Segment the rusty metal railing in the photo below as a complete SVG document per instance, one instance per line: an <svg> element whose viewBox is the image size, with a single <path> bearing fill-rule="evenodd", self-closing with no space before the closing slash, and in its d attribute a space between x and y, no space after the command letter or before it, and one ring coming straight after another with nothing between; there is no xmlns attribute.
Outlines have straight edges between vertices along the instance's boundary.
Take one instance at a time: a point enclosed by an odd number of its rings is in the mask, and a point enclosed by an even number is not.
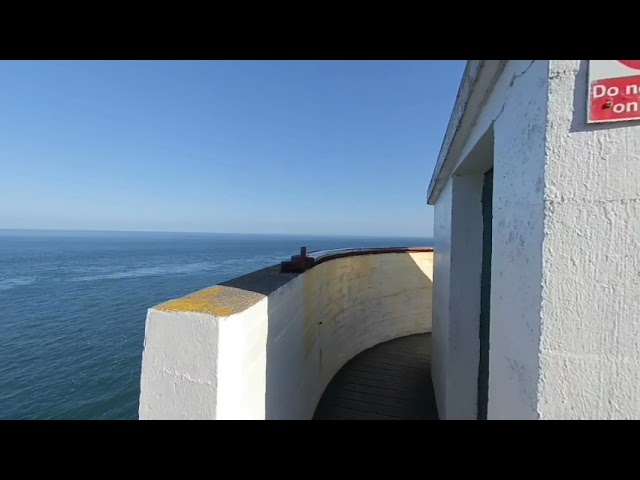
<svg viewBox="0 0 640 480"><path fill-rule="evenodd" d="M350 248L318 251L307 253L307 247L301 247L300 254L292 256L290 260L281 262L281 273L301 273L319 264L333 259L352 256L364 255L395 253L426 252L433 252L433 247L391 247L369 248Z"/></svg>

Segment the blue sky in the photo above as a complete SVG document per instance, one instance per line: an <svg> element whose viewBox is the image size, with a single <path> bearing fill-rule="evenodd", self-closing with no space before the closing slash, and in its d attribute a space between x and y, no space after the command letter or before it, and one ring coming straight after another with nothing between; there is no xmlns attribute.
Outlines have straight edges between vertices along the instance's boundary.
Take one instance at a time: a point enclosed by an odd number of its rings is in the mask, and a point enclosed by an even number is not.
<svg viewBox="0 0 640 480"><path fill-rule="evenodd" d="M2 61L0 64L0 228L115 230L352 235L432 236L433 209L426 204L426 191L454 101L465 61Z"/></svg>

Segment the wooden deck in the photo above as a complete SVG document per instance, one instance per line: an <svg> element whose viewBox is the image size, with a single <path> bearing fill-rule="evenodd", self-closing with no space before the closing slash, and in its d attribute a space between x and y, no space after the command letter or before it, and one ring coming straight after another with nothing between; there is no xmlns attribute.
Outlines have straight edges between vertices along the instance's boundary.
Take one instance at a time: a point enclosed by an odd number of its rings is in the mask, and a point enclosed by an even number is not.
<svg viewBox="0 0 640 480"><path fill-rule="evenodd" d="M359 354L345 365L332 380L325 391L319 403L314 416L314 420L434 420L438 419L430 372L431 346L431 334L423 334L404 337L380 344Z"/></svg>

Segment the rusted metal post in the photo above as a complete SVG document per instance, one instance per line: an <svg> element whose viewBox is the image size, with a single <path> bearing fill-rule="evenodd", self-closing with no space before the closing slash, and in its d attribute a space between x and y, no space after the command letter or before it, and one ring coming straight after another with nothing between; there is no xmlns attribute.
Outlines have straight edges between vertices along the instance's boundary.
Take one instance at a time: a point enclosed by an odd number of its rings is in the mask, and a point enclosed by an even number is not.
<svg viewBox="0 0 640 480"><path fill-rule="evenodd" d="M307 247L302 246L300 250L300 254L292 256L290 261L286 261L281 263L281 273L301 273L314 266L315 262L314 258L307 256Z"/></svg>

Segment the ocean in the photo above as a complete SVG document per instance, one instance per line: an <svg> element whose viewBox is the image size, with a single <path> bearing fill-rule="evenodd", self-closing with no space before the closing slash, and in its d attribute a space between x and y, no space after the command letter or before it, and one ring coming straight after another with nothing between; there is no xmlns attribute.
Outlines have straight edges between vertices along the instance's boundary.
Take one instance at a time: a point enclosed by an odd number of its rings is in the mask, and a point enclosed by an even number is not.
<svg viewBox="0 0 640 480"><path fill-rule="evenodd" d="M288 259L306 245L308 251L338 248L405 246L431 246L431 239L400 238L313 237L309 236L100 232L69 232L0 230L0 419L137 419L140 371L146 310L154 305Z"/></svg>

